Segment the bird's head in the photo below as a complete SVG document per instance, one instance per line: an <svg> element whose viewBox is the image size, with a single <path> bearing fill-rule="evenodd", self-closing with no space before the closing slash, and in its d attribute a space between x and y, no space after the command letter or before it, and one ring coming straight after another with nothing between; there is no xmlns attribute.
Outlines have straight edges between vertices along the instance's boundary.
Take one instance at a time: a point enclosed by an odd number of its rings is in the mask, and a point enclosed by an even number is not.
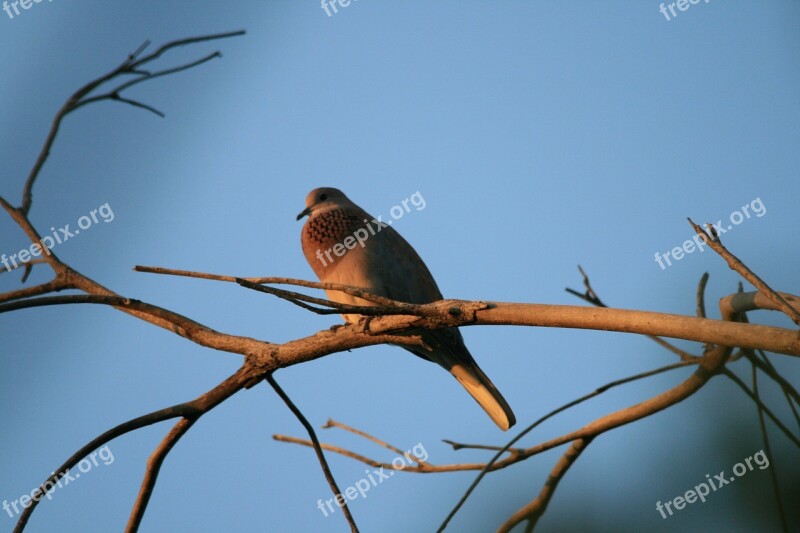
<svg viewBox="0 0 800 533"><path fill-rule="evenodd" d="M310 216L314 213L318 213L339 207L343 204L349 204L351 202L342 191L335 188L327 187L323 187L312 190L307 196L305 202L306 208L298 214L297 219L298 221L307 215Z"/></svg>

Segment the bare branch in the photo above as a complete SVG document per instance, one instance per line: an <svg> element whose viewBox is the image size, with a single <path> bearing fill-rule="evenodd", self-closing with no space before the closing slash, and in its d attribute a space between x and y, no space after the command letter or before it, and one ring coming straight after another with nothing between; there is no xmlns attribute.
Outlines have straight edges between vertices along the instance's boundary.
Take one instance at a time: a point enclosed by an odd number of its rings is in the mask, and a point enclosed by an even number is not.
<svg viewBox="0 0 800 533"><path fill-rule="evenodd" d="M214 388L189 403L195 410L176 424L148 459L145 475L127 525L126 532L132 532L137 531L145 512L163 462L167 455L178 441L200 417L247 386L257 376L259 371L246 364L234 374Z"/></svg>
<svg viewBox="0 0 800 533"><path fill-rule="evenodd" d="M395 314L404 314L406 313L394 305L390 306L357 306L335 302L330 300L312 297L292 291L288 291L250 282L244 279L237 278L236 282L243 287L260 292L274 295L318 314L340 314L342 310L367 316L373 316ZM323 309L315 308L305 304L304 302L327 306L332 309Z"/></svg>
<svg viewBox="0 0 800 533"><path fill-rule="evenodd" d="M572 465L591 442L592 438L588 437L575 440L556 464L542 488L538 496L528 504L517 511L504 523L498 529L498 533L509 533L513 527L524 520L528 521L527 531L532 531L538 520L544 513L560 481Z"/></svg>
<svg viewBox="0 0 800 533"><path fill-rule="evenodd" d="M358 528L346 502L344 499L327 462L315 432L312 426L300 410L275 380L271 372L265 378L270 385L304 427L309 435L322 470L337 502L342 501L341 507L344 515L353 533L358 533Z"/></svg>
<svg viewBox="0 0 800 533"><path fill-rule="evenodd" d="M0 302L8 302L41 295L68 289L76 288L58 277L48 282L42 284L27 288L0 294ZM5 311L14 310L15 308L4 305L0 305L0 313ZM24 305L17 308L33 307L33 305Z"/></svg>
<svg viewBox="0 0 800 533"><path fill-rule="evenodd" d="M33 259L21 264L15 264L10 267L3 266L6 268L0 269L0 274L11 272L20 268L24 268L25 271L21 279L21 283L25 283L32 271L34 265L39 264L45 264L48 262L46 260L39 258Z"/></svg>
<svg viewBox="0 0 800 533"><path fill-rule="evenodd" d="M251 284L263 285L268 284L277 284L292 285L310 288L339 291L387 307L402 307L406 310L411 311L420 309L418 305L401 302L366 292L361 288L334 283L315 282L285 277L251 277L231 276L159 267L153 267L137 265L133 271L158 274L237 283L241 284L242 280ZM327 300L322 301L321 305L328 305L333 302Z"/></svg>
<svg viewBox="0 0 800 533"><path fill-rule="evenodd" d="M491 302L491 308L476 311L474 321L460 325L521 325L543 327L560 327L614 331L683 339L707 344L736 346L769 351L789 355L800 356L800 339L794 330L751 324L746 324L669 314L611 308L592 308L558 305L505 303ZM457 301L447 300L448 304L452 305ZM373 325L384 318L373 320Z"/></svg>
<svg viewBox="0 0 800 533"><path fill-rule="evenodd" d="M566 291L591 304L597 307L605 308L609 307L603 303L592 287L589 278L582 268L583 267L577 266L583 279L584 286L586 289L585 293L580 293L577 291L566 287ZM666 349L677 355L683 360L692 360L696 357L678 348L672 344L664 340L657 336L651 335L645 335L650 339Z"/></svg>
<svg viewBox="0 0 800 533"><path fill-rule="evenodd" d="M495 451L501 450L510 454L513 457L525 450L521 448L510 448L506 449L505 447L497 446L474 444L459 443L448 439L441 440L452 447L454 451L458 451L462 449L475 449Z"/></svg>
<svg viewBox="0 0 800 533"><path fill-rule="evenodd" d="M418 461L418 466L407 466L402 471L420 473L438 473L458 471L481 470L479 476L445 522L440 527L439 531L443 530L486 472L504 468L546 450L573 439L564 440L567 436L527 449L511 448L511 445L531 430L553 416L575 405L617 386L674 369L696 364L692 361L682 361L671 365L611 382L598 388L594 391L555 410L540 419L518 436L508 445L502 448L489 463L468 463L441 465L435 465ZM378 461L339 447L322 443L320 447L377 468L383 467L389 469L395 468L392 464ZM394 451L400 450L366 433L337 422L328 425L335 427L341 427ZM274 435L273 438L278 441L302 445L312 447L312 442L283 435ZM459 445L463 447L483 448L497 451L497 447L483 447L476 445ZM505 452L512 454L501 461L496 461ZM601 428L600 419L591 425ZM459 446L449 441L444 441L454 445ZM576 431L569 435L576 435Z"/></svg>
<svg viewBox="0 0 800 533"><path fill-rule="evenodd" d="M114 439L131 431L173 418L187 415L193 413L196 409L189 404L183 403L144 415L121 424L107 431L94 439L77 451L50 476L45 481L39 488L42 493L46 492L48 487L55 485L60 476L76 465L82 459L93 451ZM35 508L41 500L32 500L31 505L22 512L13 532L18 533L22 532Z"/></svg>
<svg viewBox="0 0 800 533"><path fill-rule="evenodd" d="M22 215L28 215L32 202L32 191L34 183L48 157L60 127L62 121L66 115L86 104L84 100L91 92L101 85L123 74L136 74L142 76L135 82L141 82L163 75L193 67L200 64L209 58L155 74L140 70L139 67L158 58L165 52L173 48L206 41L244 35L244 31L231 32L190 38L173 41L162 46L152 54L140 59L136 59L150 42L148 41L116 68L110 72L88 83L75 92L59 110L55 117L41 151L25 183L20 210ZM112 100L112 94L116 94L116 99L154 112L161 113L146 105L120 98L118 92L133 85L129 82L105 96ZM96 101L103 98L95 98L91 101Z"/></svg>
<svg viewBox="0 0 800 533"><path fill-rule="evenodd" d="M796 324L800 325L800 312L789 304L783 297L767 285L764 281L745 265L735 256L723 246L717 235L713 231L708 233L695 223L689 217L688 221L693 228L713 250L714 250L725 260L730 268L738 273L749 282L774 303L783 312L793 320Z"/></svg>
<svg viewBox="0 0 800 533"><path fill-rule="evenodd" d="M696 312L698 317L702 318L706 318L705 301L705 289L710 276L706 271L701 277L696 292L697 308Z"/></svg>
<svg viewBox="0 0 800 533"><path fill-rule="evenodd" d="M323 428L327 429L332 428L338 428L354 434L366 439L378 445L401 455L405 453L397 447L392 445L365 432L357 429L345 424L329 419ZM420 462L418 458L416 462Z"/></svg>
<svg viewBox="0 0 800 533"><path fill-rule="evenodd" d="M165 408L131 420L107 431L94 439L75 453L40 486L42 493L46 492L46 484L51 482L51 488L60 474L75 466L80 460L92 451L118 437L134 430L173 418L182 417L189 420L196 420L246 386L260 371L246 364L235 373L215 387L192 401ZM39 502L32 500L31 505L22 512L14 530L15 533L21 533L35 508ZM144 480L148 483L155 483L157 472L150 472L149 467ZM148 502L141 500L141 491L136 505L140 507L142 516ZM160 469L160 461L156 464ZM165 450L164 455L169 451Z"/></svg>
<svg viewBox="0 0 800 533"><path fill-rule="evenodd" d="M89 294L45 297L16 301L0 305L0 313L26 308L55 305L76 304L95 304L108 305L138 317L143 320L159 326L203 346L223 351L245 355L262 354L270 354L274 349L274 345L265 341L261 341L250 338L221 333L182 315L142 301L121 297L104 289L105 294ZM93 292L93 282L87 278L80 277L74 287L84 289L88 284L89 292Z"/></svg>
<svg viewBox="0 0 800 533"><path fill-rule="evenodd" d="M443 531L451 520L464 504L474 490L487 473L504 467L551 448L540 449L541 445L523 450L519 449L512 457L500 460L503 453L512 449L513 445L538 426L550 418L587 400L599 395L612 388L637 380L696 363L692 361L681 361L681 362L666 366L611 382L600 387L594 391L568 403L548 413L527 427L504 446L482 467L481 471L462 496L439 527L438 532Z"/></svg>
<svg viewBox="0 0 800 533"><path fill-rule="evenodd" d="M744 292L740 291L720 299L720 307L723 313L735 318L750 311L763 310L781 311L780 305L768 296L762 292ZM776 294L790 305L800 308L800 298L792 294L782 292ZM745 318L742 322L748 322Z"/></svg>
<svg viewBox="0 0 800 533"><path fill-rule="evenodd" d="M775 424L786 436L787 438L797 446L800 447L800 438L794 435L761 400L758 396L756 396L742 380L731 371L728 369L724 369L720 372L739 386L753 401Z"/></svg>
<svg viewBox="0 0 800 533"><path fill-rule="evenodd" d="M764 443L764 449L772 467L770 470L770 475L776 502L780 519L784 533L789 533L787 521L781 499L781 494L777 477L777 469L772 452L764 417L764 412L760 405L757 404L757 411L760 429ZM751 377L753 386L752 388L754 396L760 400L760 396L758 384L757 371L755 364L751 365Z"/></svg>
<svg viewBox="0 0 800 533"><path fill-rule="evenodd" d="M132 106L146 110L151 112L164 119L165 114L151 106L128 98L123 97L116 93L112 93L109 97L110 100L116 101L128 104Z"/></svg>
<svg viewBox="0 0 800 533"><path fill-rule="evenodd" d="M181 418L164 438L148 459L145 475L125 530L128 533L135 533L139 528L163 462L169 452L185 433L189 430L197 418Z"/></svg>
<svg viewBox="0 0 800 533"><path fill-rule="evenodd" d="M583 279L583 283L586 290L585 290L584 294L572 289L568 288L564 289L569 293L572 294L597 307L607 307L600 299L593 289L588 277L580 265L578 265L579 272L580 272Z"/></svg>
<svg viewBox="0 0 800 533"><path fill-rule="evenodd" d="M789 404L793 411L800 428L800 419L794 407L794 404L800 405L800 392L789 382L779 374L775 368L771 365L763 352L761 353L763 361L752 354L745 354L749 361L763 372L768 377L777 383L789 400Z"/></svg>

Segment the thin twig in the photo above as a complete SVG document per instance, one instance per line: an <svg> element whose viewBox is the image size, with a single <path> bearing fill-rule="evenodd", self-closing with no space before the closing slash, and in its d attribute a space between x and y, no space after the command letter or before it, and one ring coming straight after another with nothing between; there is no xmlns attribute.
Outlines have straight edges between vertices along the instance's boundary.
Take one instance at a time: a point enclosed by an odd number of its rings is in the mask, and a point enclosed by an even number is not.
<svg viewBox="0 0 800 533"><path fill-rule="evenodd" d="M709 272L704 272L699 281L696 293L697 308L696 311L697 316L701 318L706 318L705 301L705 290L707 283L709 279Z"/></svg>
<svg viewBox="0 0 800 533"><path fill-rule="evenodd" d="M0 294L0 303L23 299L41 295L75 288L75 286L57 277L51 281L38 285Z"/></svg>
<svg viewBox="0 0 800 533"><path fill-rule="evenodd" d="M250 282L240 278L236 280L239 285L248 289L274 295L318 314L339 314L343 311L350 313L355 313L363 315L374 316L398 314L407 314L409 310L405 308L399 308L396 306L359 306L337 302L330 300L312 297L292 291L288 291ZM307 302L331 307L332 309L324 309L314 308L302 302ZM415 306L418 310L420 306Z"/></svg>
<svg viewBox="0 0 800 533"><path fill-rule="evenodd" d="M23 263L14 263L14 265L9 267L3 264L3 268L0 268L0 274L13 271L20 268L24 268L25 271L21 279L21 283L25 283L32 271L33 266L37 264L47 264L47 260L40 258L31 259Z"/></svg>
<svg viewBox="0 0 800 533"><path fill-rule="evenodd" d="M489 471L500 470L572 439L561 440L563 437L526 449L506 447L486 447L491 450L500 450L499 456L506 452L511 452L510 456L489 466ZM671 365L605 384L589 394L555 410L536 422L539 424L558 413L581 402L598 395L614 387L663 372L674 369L692 365L697 363L690 361L682 361ZM487 468L487 463L459 463L440 465L434 465L428 462L418 462L419 466L407 466L403 468L403 472L424 473L439 473L461 471L480 471ZM372 459L343 448L321 442L320 446L324 449L377 468L381 467L395 469L391 464ZM312 447L313 443L307 440L284 435L273 435L274 440L303 446Z"/></svg>
<svg viewBox="0 0 800 533"><path fill-rule="evenodd" d="M162 464L167 455L184 434L189 430L197 418L183 418L175 424L148 459L145 475L125 529L126 533L136 533L139 528L151 496Z"/></svg>
<svg viewBox="0 0 800 533"><path fill-rule="evenodd" d="M245 365L232 375L215 387L192 401L179 404L155 411L128 421L105 432L88 443L75 453L63 464L39 487L44 494L48 482L52 487L59 475L73 467L84 457L92 451L118 437L134 430L173 418L182 417L195 420L240 390L258 373L258 369ZM22 512L13 533L22 533L33 511L39 502L32 500L30 506Z"/></svg>
<svg viewBox="0 0 800 533"><path fill-rule="evenodd" d="M181 39L165 44L148 56L137 59L149 43L148 40L117 67L110 72L88 83L76 91L59 110L54 119L42 149L24 185L20 210L23 215L28 215L32 202L32 191L34 183L49 155L62 121L66 115L85 104L84 99L99 86L123 74L135 74L143 76L135 81L139 83L157 76L138 69L143 65L158 58L165 52L173 48L201 42L243 35L244 31L231 32ZM108 99L113 99L112 94L118 94L116 99L123 101L119 96L120 88L104 96ZM170 69L175 72L200 64L200 61L179 68ZM160 113L146 105L137 102L138 106ZM130 82L123 85L123 89L131 86ZM157 75L163 75L169 72L165 71ZM133 100L125 103L133 104Z"/></svg>
<svg viewBox="0 0 800 533"><path fill-rule="evenodd" d="M750 362L761 370L764 374L775 382L780 387L786 397L790 407L793 413L800 429L800 418L795 407L795 403L800 406L800 392L787 380L781 376L778 372L769 362L764 352L759 350L760 359L753 354L747 352L745 355Z"/></svg>
<svg viewBox="0 0 800 533"><path fill-rule="evenodd" d="M576 460L591 442L593 437L575 439L555 465L543 486L538 496L532 501L520 509L498 528L498 533L509 533L512 528L524 520L528 521L526 532L532 531L539 519L544 513L559 483Z"/></svg>
<svg viewBox="0 0 800 533"><path fill-rule="evenodd" d="M790 408L797 423L800 429L800 414L797 409L795 403L800 407L800 393L786 380L779 374L770 361L765 352L761 350L757 350L755 354L748 356L752 363L756 364L765 374L779 384L786 398Z"/></svg>
<svg viewBox="0 0 800 533"><path fill-rule="evenodd" d="M367 465L377 468L382 468L394 470L401 470L405 472L422 473L439 473L474 470L479 470L484 467L484 463L467 463L443 465L434 465L429 462L416 461L418 466L405 465L402 469L397 467L388 462L379 461L338 446L325 443L320 443L321 448L339 455L350 458ZM313 444L310 440L298 438L280 434L274 434L272 438L276 441L313 448Z"/></svg>
<svg viewBox="0 0 800 533"><path fill-rule="evenodd" d="M580 265L578 265L579 272L580 272L583 279L583 283L585 288L585 292L581 293L575 290L568 288L564 289L568 292L580 298L593 305L600 307L607 307L600 299L593 289L588 277Z"/></svg>
<svg viewBox="0 0 800 533"><path fill-rule="evenodd" d="M49 477L40 485L39 490L44 494L47 490L47 485L51 488L55 485L60 476L76 465L90 453L114 439L129 432L170 419L196 413L196 408L187 402L155 411L128 421L117 426L103 433L88 443L76 452L66 461ZM36 506L41 500L32 500L30 505L22 512L14 529L14 533L21 533L34 510Z"/></svg>
<svg viewBox="0 0 800 533"><path fill-rule="evenodd" d="M275 380L273 375L270 372L265 379L275 391L306 430L313 444L313 447L321 467L336 500L338 505L341 501L341 506L344 515L353 533L358 533L358 528L346 502L334 478L323 452L315 432L312 426L300 410Z"/></svg>
<svg viewBox="0 0 800 533"><path fill-rule="evenodd" d="M357 287L334 283L315 282L285 277L248 277L221 275L194 271L137 265L133 270L138 272L177 276L237 283L243 280L251 284L263 285L268 284L277 284L292 285L310 288L338 291L387 307L403 307L408 310L419 309L417 305L397 301L381 296L369 293ZM329 300L320 300L321 305L328 305Z"/></svg>
<svg viewBox="0 0 800 533"><path fill-rule="evenodd" d="M800 312L789 304L781 295L777 293L724 246L714 232L706 233L705 230L688 218L689 223L697 233L699 235L704 238L709 247L718 253L727 263L730 268L738 273L778 306L780 310L792 319L796 324L800 325Z"/></svg>
<svg viewBox="0 0 800 533"><path fill-rule="evenodd" d="M126 529L127 533L137 532L145 512L164 460L170 451L200 417L244 388L253 379L253 375L256 370L245 364L239 370L210 391L200 396L191 403L197 410L180 420L164 438L148 459L146 471L137 497L131 512Z"/></svg>
<svg viewBox="0 0 800 533"><path fill-rule="evenodd" d="M772 467L770 470L770 476L780 519L784 533L788 533L788 526L782 502L780 489L777 477L777 469L772 452L765 422L763 409L757 403L757 411L760 429L764 443L764 449ZM751 377L753 386L752 388L754 396L760 399L758 383L758 375L756 365L751 364Z"/></svg>
<svg viewBox="0 0 800 533"><path fill-rule="evenodd" d="M491 460L484 465L481 471L447 516L437 531L442 532L469 497L486 474L502 464L509 463L509 457L502 461L498 461L503 454L532 430L550 418L587 400L599 395L612 388L620 385L675 369L690 365L697 364L693 361L681 361L676 363L614 381L600 387L594 391L563 405L548 413L530 425L513 438L493 456ZM579 431L524 450L518 454L514 461L523 460L535 454L578 437L593 436L599 433L583 435ZM617 415L620 411L599 419L586 427L593 426L603 420ZM644 402L633 407L643 406ZM567 438L572 435L576 435L572 438Z"/></svg>
<svg viewBox="0 0 800 533"><path fill-rule="evenodd" d="M474 449L495 451L502 450L512 455L518 454L524 451L522 448L512 448L504 449L504 447L487 445L459 443L448 439L441 440L452 447L454 451L458 451L462 449Z"/></svg>
<svg viewBox="0 0 800 533"><path fill-rule="evenodd" d="M585 301L597 307L604 308L609 308L599 297L591 285L590 279L579 264L578 268L583 280L585 290L584 294L570 288L565 289L568 293L572 294ZM683 360L688 361L695 360L696 356L692 355L657 336L649 335L644 335L664 348L679 356Z"/></svg>
<svg viewBox="0 0 800 533"><path fill-rule="evenodd" d="M731 371L725 367L720 373L726 376L743 390L775 424L786 436L793 443L800 448L800 438L794 435L760 399L756 396L742 380Z"/></svg>
<svg viewBox="0 0 800 533"><path fill-rule="evenodd" d="M333 420L333 419L329 419L323 427L325 429L334 428L338 428L362 437L380 446L390 450L400 455L404 455L404 451L374 436L345 424Z"/></svg>

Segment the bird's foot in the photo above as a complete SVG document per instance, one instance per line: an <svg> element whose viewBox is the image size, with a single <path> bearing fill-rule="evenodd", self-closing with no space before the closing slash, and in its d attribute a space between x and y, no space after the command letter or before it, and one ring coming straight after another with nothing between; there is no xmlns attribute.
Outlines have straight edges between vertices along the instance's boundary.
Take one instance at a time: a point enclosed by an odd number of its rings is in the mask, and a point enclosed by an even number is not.
<svg viewBox="0 0 800 533"><path fill-rule="evenodd" d="M331 332L335 332L339 329L348 325L349 324L335 324L329 327Z"/></svg>
<svg viewBox="0 0 800 533"><path fill-rule="evenodd" d="M371 321L376 317L374 316L361 316L358 323L361 327L361 333L368 334L370 333L370 329L369 325Z"/></svg>

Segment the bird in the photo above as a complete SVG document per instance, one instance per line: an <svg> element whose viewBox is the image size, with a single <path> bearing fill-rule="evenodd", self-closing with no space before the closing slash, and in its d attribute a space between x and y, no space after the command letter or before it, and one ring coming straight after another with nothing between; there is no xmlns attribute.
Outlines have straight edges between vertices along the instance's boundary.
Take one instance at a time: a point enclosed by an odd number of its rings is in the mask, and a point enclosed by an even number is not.
<svg viewBox="0 0 800 533"><path fill-rule="evenodd" d="M384 221L374 218L352 201L341 190L330 187L321 187L310 191L305 200L305 208L297 217L298 221L308 216L301 231L301 242L304 255L319 281L353 286L379 296L406 303L424 304L442 300L442 295L430 271L413 247L391 226L392 220ZM501 430L506 431L516 423L515 417L509 405L499 391L481 369L467 348L458 327L451 327L434 330L418 328L399 333L401 335L419 335L430 351L421 346L398 345L422 358L438 364L450 372ZM337 291L325 290L330 301L351 305L372 306L377 304ZM357 323L363 316L358 314L342 314L348 324Z"/></svg>

